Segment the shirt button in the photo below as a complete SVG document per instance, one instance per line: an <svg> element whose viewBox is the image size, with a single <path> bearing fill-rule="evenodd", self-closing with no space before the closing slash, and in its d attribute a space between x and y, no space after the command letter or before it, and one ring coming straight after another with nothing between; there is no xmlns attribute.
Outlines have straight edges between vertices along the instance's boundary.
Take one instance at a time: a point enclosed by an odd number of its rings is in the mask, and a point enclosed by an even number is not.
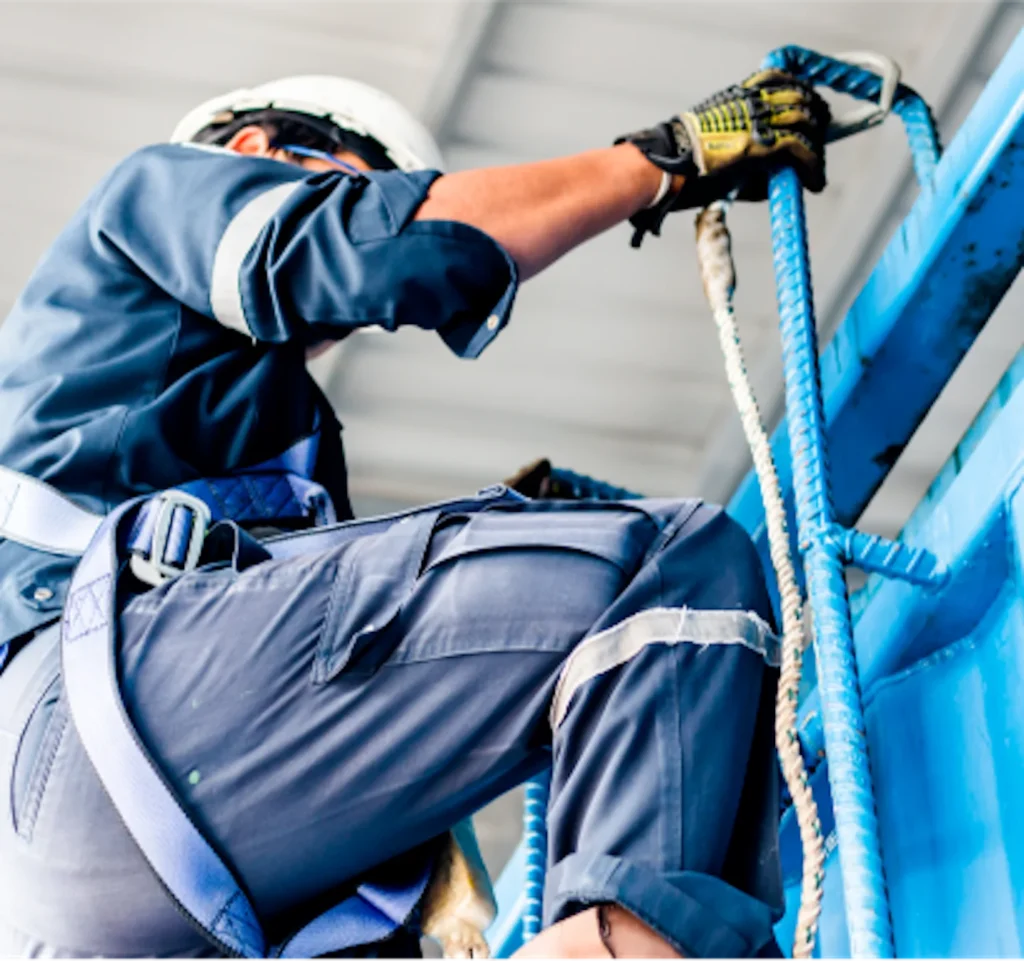
<svg viewBox="0 0 1024 961"><path fill-rule="evenodd" d="M488 330L492 331L496 330L498 326L500 321L497 315L492 314L487 320L486 325Z"/></svg>
<svg viewBox="0 0 1024 961"><path fill-rule="evenodd" d="M46 587L41 586L36 588L33 595L34 600L38 602L45 602L51 600L54 595L54 591Z"/></svg>

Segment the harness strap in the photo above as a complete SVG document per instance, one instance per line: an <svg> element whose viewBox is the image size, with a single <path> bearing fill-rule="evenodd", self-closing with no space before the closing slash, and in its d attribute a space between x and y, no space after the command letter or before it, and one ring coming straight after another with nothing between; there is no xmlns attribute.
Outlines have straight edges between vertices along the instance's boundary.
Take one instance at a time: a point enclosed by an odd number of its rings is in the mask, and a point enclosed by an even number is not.
<svg viewBox="0 0 1024 961"><path fill-rule="evenodd" d="M132 727L120 694L116 671L116 579L119 541L124 542L144 505L138 500L125 504L103 519L94 539L73 575L61 627L64 684L71 714L83 746L121 818L171 899L219 950L234 956L265 957L269 950L250 898L222 859L195 826ZM362 885L355 894L302 929L282 949L287 956L314 956L389 938L410 917L429 880L432 858L425 853L417 881L390 893L382 910L378 885Z"/></svg>
<svg viewBox="0 0 1024 961"><path fill-rule="evenodd" d="M81 742L115 808L170 898L219 951L235 956L264 957L270 949L250 899L222 858L196 827L133 728L121 697L116 670L117 578L119 559L127 547L148 542L162 564L185 570L197 544L201 547L211 511L191 496L173 489L148 501L131 500L102 519L72 578L60 630L64 683L71 715ZM282 956L312 957L386 939L407 923L427 887L433 864L433 850L424 849L410 859L404 884L386 885L376 880L360 886L356 893L308 924L272 953ZM271 540L265 544L272 556L286 557L316 549L328 534L333 542L361 536L429 508ZM498 486L469 499L444 505L451 510L472 510L504 500L522 498Z"/></svg>
<svg viewBox="0 0 1024 961"><path fill-rule="evenodd" d="M127 545L132 555L132 570L141 581L155 586L196 565L208 523L228 518L240 523L312 520L317 525L333 524L337 520L329 493L318 483L309 479L316 453L315 435L298 443L281 455L230 477L192 481L143 503ZM100 526L103 516L82 508L48 482L0 465L0 537L38 551L75 557L83 555ZM5 666L10 650L10 643L0 641L0 670ZM205 523L192 523L197 514Z"/></svg>
<svg viewBox="0 0 1024 961"><path fill-rule="evenodd" d="M241 523L312 519L319 526L337 521L330 498L323 486L289 470L287 461L281 458L231 477L193 481L159 494L142 504L128 540L133 572L141 581L155 586L197 565L206 530L213 521L228 519ZM49 483L0 465L0 537L40 551L81 557L98 530L104 517L80 507ZM6 645L0 645L0 668L5 660Z"/></svg>
<svg viewBox="0 0 1024 961"><path fill-rule="evenodd" d="M98 529L101 518L77 505L51 485L41 480L0 465L0 537L46 552L75 556L82 555Z"/></svg>

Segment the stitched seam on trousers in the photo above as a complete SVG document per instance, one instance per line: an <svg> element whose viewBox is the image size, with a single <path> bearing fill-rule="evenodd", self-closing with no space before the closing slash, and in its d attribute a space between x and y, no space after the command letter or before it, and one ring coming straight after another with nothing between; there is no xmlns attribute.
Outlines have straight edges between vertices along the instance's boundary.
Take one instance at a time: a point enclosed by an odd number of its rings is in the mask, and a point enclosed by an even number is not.
<svg viewBox="0 0 1024 961"><path fill-rule="evenodd" d="M18 835L27 841L31 840L58 751L63 741L69 718L62 699L55 704L40 746L39 753L33 764L33 768L26 791L23 817L15 816Z"/></svg>
<svg viewBox="0 0 1024 961"><path fill-rule="evenodd" d="M313 676L314 681L324 683L332 673L332 661L336 654L333 636L346 602L351 595L354 569L351 559L343 555L341 562L335 564L335 575L320 631L320 636L315 653Z"/></svg>
<svg viewBox="0 0 1024 961"><path fill-rule="evenodd" d="M686 820L683 804L687 782L686 752L691 748L689 744L684 745L683 730L683 700L680 676L683 666L678 658L662 667L662 681L670 691L669 705L657 712L656 723L668 728L658 732L658 746L662 753L659 775L659 783L663 793L661 797L662 816L659 820L663 834L661 841L662 869L666 871L677 870L685 864ZM669 721L665 716L670 709L672 715ZM670 747L673 756L667 756Z"/></svg>

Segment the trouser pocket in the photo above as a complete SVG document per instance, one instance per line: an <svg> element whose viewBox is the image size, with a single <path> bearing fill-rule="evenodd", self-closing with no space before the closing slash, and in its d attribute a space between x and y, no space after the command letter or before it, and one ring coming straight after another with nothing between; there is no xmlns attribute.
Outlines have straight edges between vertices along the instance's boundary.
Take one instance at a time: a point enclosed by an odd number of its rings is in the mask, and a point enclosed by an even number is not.
<svg viewBox="0 0 1024 961"><path fill-rule="evenodd" d="M388 629L397 616L405 599L417 581L439 512L429 511L411 515L377 533L370 534L348 543L340 557L314 662L312 678L315 683L326 683L344 670L354 673L371 673L387 653L384 649ZM374 655L371 659L363 657L372 647Z"/></svg>
<svg viewBox="0 0 1024 961"><path fill-rule="evenodd" d="M31 840L37 817L45 795L55 760L69 723L68 707L62 696L61 678L57 677L48 686L34 708L20 736L13 769L11 794L12 814L16 833L25 840Z"/></svg>

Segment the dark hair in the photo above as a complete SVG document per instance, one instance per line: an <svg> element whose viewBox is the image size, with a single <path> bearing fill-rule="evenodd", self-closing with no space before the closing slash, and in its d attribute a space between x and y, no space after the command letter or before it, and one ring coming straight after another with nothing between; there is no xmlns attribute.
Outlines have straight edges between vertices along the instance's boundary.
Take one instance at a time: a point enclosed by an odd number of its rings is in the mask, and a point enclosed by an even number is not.
<svg viewBox="0 0 1024 961"><path fill-rule="evenodd" d="M341 150L350 151L360 157L376 170L395 169L396 165L389 157L383 145L374 138L341 128L328 119L287 111L268 108L238 112L226 112L215 119L192 138L194 142L223 146L240 130L253 124L266 132L273 145L284 147L292 145L333 153Z"/></svg>

